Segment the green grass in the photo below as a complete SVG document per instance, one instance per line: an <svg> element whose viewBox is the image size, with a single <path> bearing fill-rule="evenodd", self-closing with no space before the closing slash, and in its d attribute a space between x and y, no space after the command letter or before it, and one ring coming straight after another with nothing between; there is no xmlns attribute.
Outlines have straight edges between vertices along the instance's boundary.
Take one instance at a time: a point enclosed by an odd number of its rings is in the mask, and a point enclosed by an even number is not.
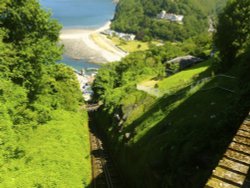
<svg viewBox="0 0 250 188"><path fill-rule="evenodd" d="M203 187L227 146L238 127L241 120L237 119L237 111L240 109L241 105L238 101L240 97L239 80L222 77L212 77L205 82L194 82L197 84L190 86L186 86L191 83L200 79L211 75L210 62L207 61L158 82L159 88L165 91L175 87L171 94L166 94L159 98L155 98L142 91L134 91L129 93L127 98L122 101L122 112L127 115L122 131L118 133L117 124L107 123L106 131L112 144L112 150L125 174L131 187L143 187L147 188L154 187L196 188ZM125 133L130 133L130 139L125 138ZM229 88L235 92L232 92L220 88Z"/></svg>
<svg viewBox="0 0 250 188"><path fill-rule="evenodd" d="M1 169L1 179L2 177L1 187L55 187L71 187L78 188L87 187L90 183L91 177L90 151L87 118L87 112L68 112L60 110L53 112L53 120L35 129L32 134L25 138L20 137L20 147L22 147L25 155L19 159L13 160L13 162L4 165Z"/></svg>
<svg viewBox="0 0 250 188"><path fill-rule="evenodd" d="M188 85L197 79L201 73L202 73L208 69L211 63L210 61L205 61L205 62L198 64L186 70L184 70L167 78L163 79L163 80L158 82L158 88L163 94L166 93L172 92L177 90ZM209 76L211 75L207 75L205 76Z"/></svg>
<svg viewBox="0 0 250 188"><path fill-rule="evenodd" d="M196 65L186 70L184 70L169 77L165 78L162 80L156 80L152 77L145 80L137 84L138 87L142 86L144 87L143 91L147 92L150 95L161 97L164 95L173 93L187 86L196 81L205 77L210 77L211 75L211 71L209 71L209 66L211 63L210 61L206 61L204 62Z"/></svg>
<svg viewBox="0 0 250 188"><path fill-rule="evenodd" d="M192 88L184 88L173 95L163 97L156 101L126 128L123 132L132 132L134 136L130 140L127 144L129 149L120 153L125 156L122 162L130 174L131 181L138 186L147 187L159 186L163 184L167 187L202 187L214 166L216 164L232 136L236 127L228 126L224 123L225 114L230 112L230 105L237 99L237 95L217 88L206 90L205 89L212 87L216 84L222 85L228 84L228 80L222 80L215 78L208 83L201 83ZM145 183L139 179L133 181L133 177L143 173ZM151 175L153 174L162 178L158 180ZM233 86L235 91L237 91L237 84ZM138 162L135 158L139 158ZM132 111L131 116L134 116Z"/></svg>
<svg viewBox="0 0 250 188"><path fill-rule="evenodd" d="M127 52L131 52L142 51L148 50L150 46L150 44L153 44L156 45L160 43L156 41L150 42L152 43L148 42L144 42L136 40L130 41L125 41L117 37L112 37L110 38L114 44L123 50Z"/></svg>
<svg viewBox="0 0 250 188"><path fill-rule="evenodd" d="M147 79L139 83L139 85L146 86L150 88L155 89L155 85L158 85L158 89L161 97L165 95L173 94L177 94L182 97L181 100L172 101L172 104L165 104L169 106L168 112L178 107L190 94L203 86L205 82L196 85L192 89L188 88L184 88L196 79L200 79L209 75L210 75L210 71L208 69L211 62L210 61L206 61L188 69L180 72L172 76L165 78L162 80L155 81L151 79ZM160 98L156 100L156 97L152 96L148 92L147 94L143 91L135 91L131 93L129 97L126 97L120 102L124 105L122 109L124 114L129 114L125 123L124 122L124 126L129 127L134 127L134 121L138 120L145 112L153 106L158 106L157 100L161 100ZM155 113L157 114L151 113L147 115L152 119L146 122L145 129L137 132L135 139L135 142L146 134L146 132L152 128L155 124L161 121L164 115L161 109ZM136 104L136 108L132 107ZM184 94L183 96L183 92L187 92ZM179 95L177 91L179 91Z"/></svg>

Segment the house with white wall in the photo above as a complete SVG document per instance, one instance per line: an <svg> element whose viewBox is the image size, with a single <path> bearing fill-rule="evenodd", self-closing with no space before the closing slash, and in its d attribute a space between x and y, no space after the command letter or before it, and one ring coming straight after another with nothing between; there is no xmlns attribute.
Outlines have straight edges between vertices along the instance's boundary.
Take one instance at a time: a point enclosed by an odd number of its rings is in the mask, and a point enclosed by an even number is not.
<svg viewBox="0 0 250 188"><path fill-rule="evenodd" d="M168 13L164 10L162 10L161 13L160 12L157 16L158 19L164 19L174 22L182 22L184 18L184 17L183 15L179 15L171 13Z"/></svg>

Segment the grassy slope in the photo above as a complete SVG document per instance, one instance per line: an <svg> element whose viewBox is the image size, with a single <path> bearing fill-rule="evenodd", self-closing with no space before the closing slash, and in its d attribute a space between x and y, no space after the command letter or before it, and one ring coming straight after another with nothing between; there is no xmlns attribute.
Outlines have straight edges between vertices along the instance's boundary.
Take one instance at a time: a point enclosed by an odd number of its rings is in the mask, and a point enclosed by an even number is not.
<svg viewBox="0 0 250 188"><path fill-rule="evenodd" d="M126 41L122 40L117 37L112 37L110 38L114 44L123 50L127 52L128 52L132 53L130 52L144 51L149 49L150 45L151 44L156 45L160 44L160 43L156 41L150 42L152 43L148 42L144 42L136 40L130 41Z"/></svg>
<svg viewBox="0 0 250 188"><path fill-rule="evenodd" d="M234 109L237 105L240 107L238 101L240 97L238 85L239 80L226 78L215 77L207 82L201 82L191 87L180 87L170 95L166 95L158 99L147 96L141 97L141 100L128 102L134 95L138 96L138 92L131 93L129 97L123 101L125 105L122 110L129 115L129 116L123 127L122 133L118 133L115 125L106 129L110 136L114 152L128 179L132 187L186 187L203 187L212 170L220 158L240 122ZM198 80L211 74L205 63L205 67L195 67L179 73L172 77L167 78L160 83L160 88L168 88L172 85L176 85L183 86L183 80L189 80L193 78ZM236 92L232 93L219 88L218 86L230 89ZM124 133L130 133L131 137L127 140ZM136 108L131 108L131 106L136 106Z"/></svg>
<svg viewBox="0 0 250 188"><path fill-rule="evenodd" d="M185 70L178 74L176 74L170 77L163 80L158 83L159 89L163 93L173 89L178 90L178 88L184 87L184 86L188 85L194 81L197 80L199 74L205 71L210 67L208 66L212 63L209 61L207 61L196 65L190 69ZM206 75L203 75L199 77L202 78ZM211 76L209 75L208 75L206 76Z"/></svg>
<svg viewBox="0 0 250 188"><path fill-rule="evenodd" d="M217 156L230 138L231 131L229 127L220 127L218 123L223 115L224 108L234 100L234 95L218 89L205 91L196 91L185 93L175 96L166 97L161 99L151 108L149 112L143 115L138 121L134 123L135 131L135 137L128 142L132 147L132 153L140 153L141 157L138 162L133 168L134 175L144 171L148 173L147 178L152 181L152 187L156 182L150 175L152 171L158 176L164 179L161 183L173 187L199 187L203 184L215 163L218 159ZM164 174L165 178L160 176ZM212 118L214 114L216 118ZM145 166L147 163L149 167ZM142 171L137 169L143 169Z"/></svg>
<svg viewBox="0 0 250 188"><path fill-rule="evenodd" d="M170 94L177 91L182 88L191 84L196 81L205 77L205 76L210 77L209 71L208 71L204 74L199 75L200 73L204 73L209 67L211 63L210 61L206 61L204 62L194 66L190 69L184 70L180 73L164 79L162 80L154 80L154 78L150 80L145 80L137 85L142 86L149 88L147 89L156 90L159 96L163 96L165 94Z"/></svg>
<svg viewBox="0 0 250 188"><path fill-rule="evenodd" d="M28 137L24 138L20 137L22 145L26 156L14 161L10 164L5 164L6 172L2 171L1 177L6 181L1 183L1 187L70 187L86 187L90 184L91 178L90 151L87 121L87 112L68 112L62 110L53 112L53 120L39 127Z"/></svg>

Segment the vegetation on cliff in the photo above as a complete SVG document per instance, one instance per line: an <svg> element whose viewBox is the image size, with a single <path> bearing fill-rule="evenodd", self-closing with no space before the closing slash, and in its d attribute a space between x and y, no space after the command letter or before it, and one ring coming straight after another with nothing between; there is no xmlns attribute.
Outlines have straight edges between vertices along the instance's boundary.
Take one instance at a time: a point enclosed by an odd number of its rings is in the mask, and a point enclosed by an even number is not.
<svg viewBox="0 0 250 188"><path fill-rule="evenodd" d="M178 1L166 0L120 0L117 6L116 13L114 19L112 23L112 28L119 31L130 33L135 33L138 39L149 40L152 38L157 38L171 40L183 40L201 33L207 32L210 24L212 24L211 20L215 21L214 18L216 13L220 11L222 6L225 4L226 0L202 0L204 1L196 0L182 0ZM179 14L184 16L183 24L171 22L165 20L157 19L157 14L158 14L163 10L169 13Z"/></svg>
<svg viewBox="0 0 250 188"><path fill-rule="evenodd" d="M155 47L146 52L132 54L119 63L108 65L101 70L94 84L94 88L96 92L96 99L103 101L103 108L94 114L96 123L105 133L113 154L121 168L123 173L131 187L157 187L194 188L203 187L225 150L242 121L250 109L249 60L249 35L249 15L250 1L232 1L228 2L226 7L219 17L219 21L214 39L216 46L219 51L214 57L202 63L169 77L164 77L164 63L173 57L190 53L185 47L169 43L162 47ZM145 80L154 83L151 87L155 91L164 93L156 97L149 92L138 90L137 84L145 82ZM194 48L194 52L201 48ZM229 30L232 32L224 32Z"/></svg>
<svg viewBox="0 0 250 188"><path fill-rule="evenodd" d="M79 90L79 85L73 71L65 66L54 63L61 58L61 47L57 45L59 32L61 27L55 20L51 19L49 14L40 8L39 2L35 0L3 0L0 5L0 108L0 187L78 187L87 186L90 182L90 172L89 149L87 123L87 113L79 109L79 105L82 101L81 93Z"/></svg>

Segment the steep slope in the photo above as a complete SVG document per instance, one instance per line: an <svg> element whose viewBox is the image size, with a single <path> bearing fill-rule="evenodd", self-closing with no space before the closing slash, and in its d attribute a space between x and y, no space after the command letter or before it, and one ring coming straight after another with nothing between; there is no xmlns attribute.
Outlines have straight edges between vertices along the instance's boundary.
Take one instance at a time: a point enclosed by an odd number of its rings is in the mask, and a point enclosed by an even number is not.
<svg viewBox="0 0 250 188"><path fill-rule="evenodd" d="M56 63L61 57L62 50L58 43L58 37L61 26L54 20L50 18L50 14L41 9L38 1L34 0L5 0L0 2L0 187L4 188L15 187L79 187L88 186L91 180L91 171L90 167L88 129L87 125L88 119L86 111L80 109L80 105L83 101L78 82L73 70L65 66Z"/></svg>
<svg viewBox="0 0 250 188"><path fill-rule="evenodd" d="M131 187L157 187L196 188L204 186L211 173L224 151L238 127L248 111L246 103L249 103L244 96L241 86L242 84L239 72L228 72L229 77L223 75L211 77L211 69L204 69L200 72L195 72L196 67L192 67L188 75L185 70L175 75L176 79L170 77L158 82L158 85L169 90L163 97L157 98L148 95L143 92L134 90L130 90L127 94L117 105L115 112L110 114L106 111L102 110L93 115L97 121L96 125L105 132L108 141L114 156L121 168L123 173ZM185 79L193 84L183 85ZM168 87L168 85L177 85L177 87Z"/></svg>
<svg viewBox="0 0 250 188"><path fill-rule="evenodd" d="M250 29L249 18L250 0L244 1L229 1L224 10L220 15L214 42L219 51L207 60L188 69L167 77L164 76L164 63L176 54L185 55L186 51L178 47L178 43L171 43L159 48L153 48L145 52L132 54L119 63L112 64L101 69L94 84L94 89L96 93L96 100L102 101L103 105L99 111L93 114L98 128L102 130L111 148L113 155L121 169L124 176L130 184L130 187L143 187L198 188L203 187L215 168L240 125L249 112L250 106L250 52Z"/></svg>

